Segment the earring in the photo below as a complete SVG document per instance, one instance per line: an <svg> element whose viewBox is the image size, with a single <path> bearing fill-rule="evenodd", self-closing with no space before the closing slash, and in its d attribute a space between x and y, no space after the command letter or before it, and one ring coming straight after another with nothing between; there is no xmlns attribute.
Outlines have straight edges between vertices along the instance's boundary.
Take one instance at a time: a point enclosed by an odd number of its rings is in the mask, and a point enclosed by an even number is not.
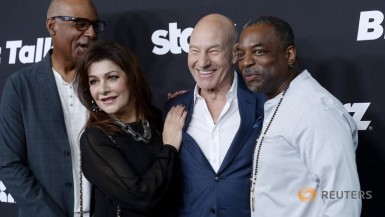
<svg viewBox="0 0 385 217"><path fill-rule="evenodd" d="M293 64L294 64L292 59L287 60L289 61L288 66L290 70L293 68Z"/></svg>
<svg viewBox="0 0 385 217"><path fill-rule="evenodd" d="M91 109L91 111L96 112L96 113L101 111L101 110L98 106L94 101L93 99L91 103L92 104Z"/></svg>

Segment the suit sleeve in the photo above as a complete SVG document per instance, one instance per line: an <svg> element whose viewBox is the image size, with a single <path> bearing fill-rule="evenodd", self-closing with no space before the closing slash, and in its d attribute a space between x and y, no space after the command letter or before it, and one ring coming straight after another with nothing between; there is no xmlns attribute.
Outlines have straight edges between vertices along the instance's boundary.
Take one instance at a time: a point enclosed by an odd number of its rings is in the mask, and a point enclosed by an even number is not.
<svg viewBox="0 0 385 217"><path fill-rule="evenodd" d="M61 209L44 190L39 182L35 178L28 165L29 160L27 156L28 152L26 141L22 108L23 105L20 99L20 94L17 90L15 83L12 79L8 79L5 84L1 100L0 109L0 178L19 206L22 206L24 210L36 216L49 216L66 217Z"/></svg>
<svg viewBox="0 0 385 217"><path fill-rule="evenodd" d="M169 145L165 145L160 149L152 163L145 173L139 174L134 168L126 159L128 156L124 156L120 150L115 145L109 137L100 128L89 128L82 134L80 143L83 161L83 173L90 182L98 187L106 194L118 202L121 207L142 212L148 212L155 204L159 199L172 179L172 173L174 170L174 161L177 155L176 149Z"/></svg>

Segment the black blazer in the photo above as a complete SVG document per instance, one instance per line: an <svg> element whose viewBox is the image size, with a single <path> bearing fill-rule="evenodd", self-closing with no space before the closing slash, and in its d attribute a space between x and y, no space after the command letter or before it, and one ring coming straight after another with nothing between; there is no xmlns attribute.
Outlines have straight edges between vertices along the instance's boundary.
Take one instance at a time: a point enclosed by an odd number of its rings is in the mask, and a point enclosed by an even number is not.
<svg viewBox="0 0 385 217"><path fill-rule="evenodd" d="M19 216L49 216L62 217L73 216L74 210L74 196L72 166L70 147L60 100L52 69L50 52L42 61L32 65L12 74L5 83L0 106L0 178L19 206Z"/></svg>

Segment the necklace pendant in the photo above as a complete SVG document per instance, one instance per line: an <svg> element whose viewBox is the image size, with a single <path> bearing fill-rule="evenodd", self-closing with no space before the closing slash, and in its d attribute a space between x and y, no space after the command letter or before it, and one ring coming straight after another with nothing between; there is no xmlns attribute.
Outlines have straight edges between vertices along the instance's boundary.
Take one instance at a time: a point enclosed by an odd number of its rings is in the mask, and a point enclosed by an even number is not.
<svg viewBox="0 0 385 217"><path fill-rule="evenodd" d="M251 206L253 213L255 210L255 198L254 193L252 193L251 198Z"/></svg>

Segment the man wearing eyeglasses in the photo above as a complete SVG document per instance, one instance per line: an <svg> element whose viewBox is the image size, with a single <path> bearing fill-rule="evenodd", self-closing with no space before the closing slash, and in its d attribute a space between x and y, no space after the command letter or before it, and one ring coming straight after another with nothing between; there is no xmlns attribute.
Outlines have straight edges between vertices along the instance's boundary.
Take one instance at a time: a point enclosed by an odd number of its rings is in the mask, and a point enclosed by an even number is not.
<svg viewBox="0 0 385 217"><path fill-rule="evenodd" d="M53 47L42 61L21 70L13 74L7 79L1 99L0 110L0 178L14 198L19 208L19 216L58 217L78 216L82 210L85 216L89 216L90 204L90 183L80 176L80 157L78 141L79 135L86 121L87 111L81 104L75 94L73 82L75 75L75 66L86 50L97 38L97 34L103 31L105 23L99 19L97 11L93 3L88 0L53 0L48 9L46 26L52 38Z"/></svg>

